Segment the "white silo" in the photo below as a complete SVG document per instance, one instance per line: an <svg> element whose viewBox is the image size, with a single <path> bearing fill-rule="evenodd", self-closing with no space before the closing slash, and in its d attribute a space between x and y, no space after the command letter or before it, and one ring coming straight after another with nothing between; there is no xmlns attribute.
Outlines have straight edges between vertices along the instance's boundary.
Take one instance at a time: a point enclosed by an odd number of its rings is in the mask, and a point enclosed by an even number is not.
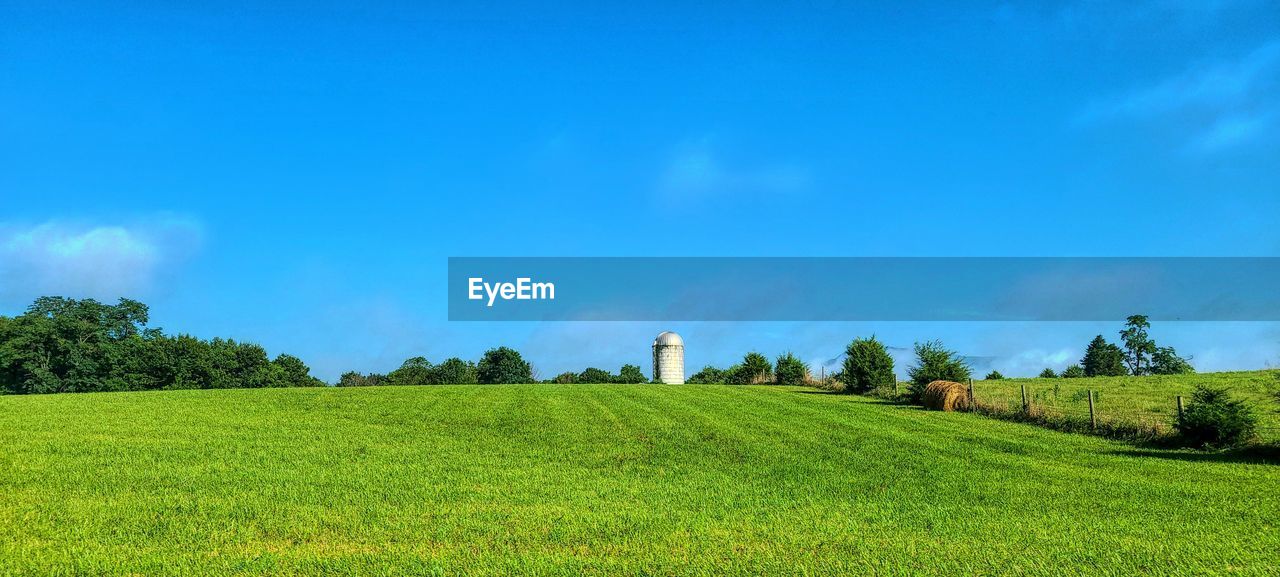
<svg viewBox="0 0 1280 577"><path fill-rule="evenodd" d="M667 331L659 334L653 342L653 370L655 382L667 384L681 384L685 383L684 370L684 344L682 338L674 332Z"/></svg>

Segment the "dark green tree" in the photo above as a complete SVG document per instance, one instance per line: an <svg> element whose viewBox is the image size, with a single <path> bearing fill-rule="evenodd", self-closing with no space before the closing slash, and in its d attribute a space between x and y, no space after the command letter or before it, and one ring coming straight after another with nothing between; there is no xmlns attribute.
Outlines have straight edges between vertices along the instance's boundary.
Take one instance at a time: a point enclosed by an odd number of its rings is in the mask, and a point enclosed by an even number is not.
<svg viewBox="0 0 1280 577"><path fill-rule="evenodd" d="M1069 365L1061 374L1061 377L1066 378L1081 378L1085 377L1085 372L1082 366L1077 364Z"/></svg>
<svg viewBox="0 0 1280 577"><path fill-rule="evenodd" d="M808 366L802 361L791 353L787 352L777 358L775 362L775 368L774 373L776 377L776 383L786 385L800 385L807 381L809 370Z"/></svg>
<svg viewBox="0 0 1280 577"><path fill-rule="evenodd" d="M478 382L482 384L509 384L532 383L534 379L531 365L522 358L519 352L507 347L499 347L485 352L477 367Z"/></svg>
<svg viewBox="0 0 1280 577"><path fill-rule="evenodd" d="M691 384L723 384L728 382L726 376L725 371L710 365L707 365L690 377L687 382Z"/></svg>
<svg viewBox="0 0 1280 577"><path fill-rule="evenodd" d="M425 357L415 356L404 361L400 367L387 374L387 385L422 385L435 384L433 366Z"/></svg>
<svg viewBox="0 0 1280 577"><path fill-rule="evenodd" d="M1128 373L1125 364L1125 356L1123 351L1117 346L1106 341L1102 335L1098 335L1091 341L1081 362L1086 377L1109 376L1121 376Z"/></svg>
<svg viewBox="0 0 1280 577"><path fill-rule="evenodd" d="M1150 373L1158 375L1185 374L1190 374L1195 373L1195 370L1188 360L1177 355L1173 347L1157 347L1151 358Z"/></svg>
<svg viewBox="0 0 1280 577"><path fill-rule="evenodd" d="M562 384L572 384L577 382L577 374L571 371L567 371L559 374L551 380L553 383Z"/></svg>
<svg viewBox="0 0 1280 577"><path fill-rule="evenodd" d="M617 380L615 376L605 370L594 367L589 367L581 372L578 377L578 382L583 383L596 384L611 383Z"/></svg>
<svg viewBox="0 0 1280 577"><path fill-rule="evenodd" d="M621 368L616 381L617 383L628 384L637 384L647 382L646 378L639 366L630 364L624 364Z"/></svg>
<svg viewBox="0 0 1280 577"><path fill-rule="evenodd" d="M909 384L908 392L913 402L919 402L926 386L932 381L941 380L962 382L971 377L971 368L967 362L956 353L944 347L940 341L935 340L922 343L916 343L914 348L916 357L916 363L908 369Z"/></svg>
<svg viewBox="0 0 1280 577"><path fill-rule="evenodd" d="M735 366L728 377L733 384L758 384L772 382L772 365L764 355L754 351L746 354L741 364Z"/></svg>
<svg viewBox="0 0 1280 577"><path fill-rule="evenodd" d="M882 343L873 336L867 339L856 338L846 347L841 376L846 385L845 391L852 393L864 393L878 386L892 385L896 379L893 360Z"/></svg>
<svg viewBox="0 0 1280 577"><path fill-rule="evenodd" d="M1039 378L1057 378L1058 376L1052 368L1047 367L1039 374Z"/></svg>
<svg viewBox="0 0 1280 577"><path fill-rule="evenodd" d="M1001 380L1005 378L1001 373L995 370L993 370L985 376L985 380Z"/></svg>
<svg viewBox="0 0 1280 577"><path fill-rule="evenodd" d="M435 384L474 384L478 383L477 367L475 363L452 357L432 367L430 381Z"/></svg>

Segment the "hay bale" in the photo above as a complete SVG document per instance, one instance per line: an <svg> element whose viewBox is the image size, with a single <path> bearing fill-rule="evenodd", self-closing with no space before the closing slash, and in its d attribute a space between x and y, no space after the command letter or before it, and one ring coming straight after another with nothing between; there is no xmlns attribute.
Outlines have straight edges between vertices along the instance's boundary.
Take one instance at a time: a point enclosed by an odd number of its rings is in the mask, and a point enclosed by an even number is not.
<svg viewBox="0 0 1280 577"><path fill-rule="evenodd" d="M966 386L960 383L941 380L931 382L927 385L922 396L922 403L925 408L944 411L963 411L969 409L969 400Z"/></svg>

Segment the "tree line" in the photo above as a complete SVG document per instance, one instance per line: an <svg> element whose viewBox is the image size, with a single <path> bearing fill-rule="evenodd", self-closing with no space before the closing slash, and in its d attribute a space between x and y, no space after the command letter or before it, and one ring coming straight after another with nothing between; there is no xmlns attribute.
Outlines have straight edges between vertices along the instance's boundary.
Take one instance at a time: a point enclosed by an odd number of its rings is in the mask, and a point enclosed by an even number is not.
<svg viewBox="0 0 1280 577"><path fill-rule="evenodd" d="M0 316L0 393L13 394L219 388L324 386L324 382L311 376L309 369L299 358L283 353L271 360L260 345L227 339L204 340L185 334L170 336L158 328L147 328L149 307L138 301L122 298L114 306L91 299L79 300L61 297L42 297L35 300L23 314L13 317Z"/></svg>

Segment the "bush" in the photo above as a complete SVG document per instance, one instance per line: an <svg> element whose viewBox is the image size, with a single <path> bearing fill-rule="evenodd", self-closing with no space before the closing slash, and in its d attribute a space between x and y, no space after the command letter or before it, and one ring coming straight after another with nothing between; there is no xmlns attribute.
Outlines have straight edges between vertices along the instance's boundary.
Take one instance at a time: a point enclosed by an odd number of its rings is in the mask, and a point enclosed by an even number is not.
<svg viewBox="0 0 1280 577"><path fill-rule="evenodd" d="M723 384L727 382L726 372L713 366L708 365L692 375L686 382L690 384Z"/></svg>
<svg viewBox="0 0 1280 577"><path fill-rule="evenodd" d="M640 368L636 365L624 364L621 368L618 376L616 382L624 384L638 384L648 382Z"/></svg>
<svg viewBox="0 0 1280 577"><path fill-rule="evenodd" d="M847 346L842 369L842 379L846 384L845 392L862 393L870 391L876 387L887 384L892 385L896 379L894 372L894 362L882 343L873 336L868 339L857 338Z"/></svg>
<svg viewBox="0 0 1280 577"><path fill-rule="evenodd" d="M529 383L533 382L532 368L530 364L522 359L520 353L507 347L499 347L485 352L477 367L477 381L482 384L510 384Z"/></svg>
<svg viewBox="0 0 1280 577"><path fill-rule="evenodd" d="M804 383L808 380L809 368L805 363L791 353L787 352L777 358L775 365L776 384L791 385L799 385Z"/></svg>
<svg viewBox="0 0 1280 577"><path fill-rule="evenodd" d="M1039 378L1057 378L1058 376L1053 370L1052 368L1046 368L1039 374Z"/></svg>
<svg viewBox="0 0 1280 577"><path fill-rule="evenodd" d="M1174 425L1182 441L1189 446L1219 448L1236 446L1245 443L1253 437L1257 426L1257 417L1252 406L1244 401L1231 399L1225 389L1198 386L1192 395L1191 404L1184 409L1183 418Z"/></svg>
<svg viewBox="0 0 1280 577"><path fill-rule="evenodd" d="M594 367L589 367L578 374L578 382L594 384L610 383L614 381L615 377L607 371Z"/></svg>
<svg viewBox="0 0 1280 577"><path fill-rule="evenodd" d="M772 381L772 366L765 356L756 352L750 352L745 355L742 363L731 368L727 376L729 381L734 384L760 384Z"/></svg>
<svg viewBox="0 0 1280 577"><path fill-rule="evenodd" d="M1001 380L1005 378L1000 372L994 370L986 375L985 380Z"/></svg>
<svg viewBox="0 0 1280 577"><path fill-rule="evenodd" d="M1080 365L1074 364L1065 368L1061 375L1064 378L1081 378L1085 377L1085 371Z"/></svg>
<svg viewBox="0 0 1280 577"><path fill-rule="evenodd" d="M562 384L572 384L577 382L577 374L568 370L556 376L552 381L553 383Z"/></svg>
<svg viewBox="0 0 1280 577"><path fill-rule="evenodd" d="M962 382L971 377L971 369L967 362L954 352L945 348L939 340L915 344L916 364L908 369L909 384L908 393L912 402L919 403L926 386L932 381L939 380Z"/></svg>

